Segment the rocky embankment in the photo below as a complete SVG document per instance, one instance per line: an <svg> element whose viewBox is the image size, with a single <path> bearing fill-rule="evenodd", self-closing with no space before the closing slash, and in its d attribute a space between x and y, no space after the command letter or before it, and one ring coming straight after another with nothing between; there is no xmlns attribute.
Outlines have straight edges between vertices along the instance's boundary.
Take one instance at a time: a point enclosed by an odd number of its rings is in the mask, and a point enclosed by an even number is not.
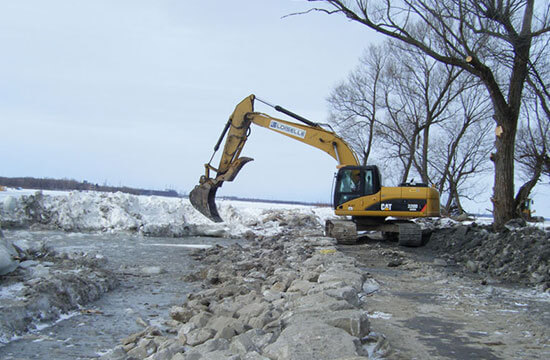
<svg viewBox="0 0 550 360"><path fill-rule="evenodd" d="M287 234L268 238L259 237L244 246L218 247L196 251L193 255L203 266L187 280L202 282L204 289L189 296L186 302L172 308L170 315L162 327L149 327L122 340L120 345L102 358L107 359L153 359L157 360L214 359L362 359L375 352L382 353L386 345L383 338L371 337L368 316L365 307L365 299L373 290L364 273L356 265L355 260L336 250L334 240L315 234L299 236Z"/></svg>
<svg viewBox="0 0 550 360"><path fill-rule="evenodd" d="M114 288L117 284L116 278L104 268L105 259L91 254L67 253L58 253L45 246L43 242L23 239L14 239L0 238L0 254L6 254L10 256L0 261L0 345L41 327L46 326L80 308L86 304L100 298L102 294Z"/></svg>
<svg viewBox="0 0 550 360"><path fill-rule="evenodd" d="M490 225L454 223L449 227L438 226L437 221L431 239L425 247L438 253L444 258L462 265L470 272L479 274L501 282L520 284L535 287L541 291L548 291L550 287L550 232L541 228L529 225L519 219L509 221L502 232L494 232Z"/></svg>

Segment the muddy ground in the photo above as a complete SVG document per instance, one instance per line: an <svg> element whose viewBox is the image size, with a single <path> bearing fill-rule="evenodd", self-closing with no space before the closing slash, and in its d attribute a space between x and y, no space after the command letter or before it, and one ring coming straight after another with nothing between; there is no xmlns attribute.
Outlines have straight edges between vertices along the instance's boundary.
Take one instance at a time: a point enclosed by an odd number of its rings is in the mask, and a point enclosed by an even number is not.
<svg viewBox="0 0 550 360"><path fill-rule="evenodd" d="M372 329L386 336L391 349L386 359L550 359L550 295L533 289L500 282L480 273L474 273L428 247L416 248L404 248L379 240L374 236L354 246L339 246L339 250L357 259L364 270L372 276L371 292L367 303Z"/></svg>

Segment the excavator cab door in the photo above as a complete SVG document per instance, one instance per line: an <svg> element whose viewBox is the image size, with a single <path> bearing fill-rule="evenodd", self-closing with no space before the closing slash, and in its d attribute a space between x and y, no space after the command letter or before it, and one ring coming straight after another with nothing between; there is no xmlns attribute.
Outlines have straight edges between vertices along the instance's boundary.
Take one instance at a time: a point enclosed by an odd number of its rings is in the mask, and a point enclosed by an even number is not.
<svg viewBox="0 0 550 360"><path fill-rule="evenodd" d="M351 200L364 196L374 194L380 191L381 184L380 173L376 166L346 166L339 169L336 179L334 194L333 205L335 209L340 205Z"/></svg>

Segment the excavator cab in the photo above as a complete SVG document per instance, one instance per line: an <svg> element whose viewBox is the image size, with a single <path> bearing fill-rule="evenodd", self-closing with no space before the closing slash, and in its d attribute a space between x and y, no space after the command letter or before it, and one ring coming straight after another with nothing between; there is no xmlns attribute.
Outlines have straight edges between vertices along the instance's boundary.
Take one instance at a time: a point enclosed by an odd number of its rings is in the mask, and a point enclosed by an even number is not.
<svg viewBox="0 0 550 360"><path fill-rule="evenodd" d="M381 177L380 172L377 166L372 165L370 166L345 166L340 168L337 174L334 192L333 206L335 209L339 206L348 201L368 195L374 194L380 191L381 185Z"/></svg>

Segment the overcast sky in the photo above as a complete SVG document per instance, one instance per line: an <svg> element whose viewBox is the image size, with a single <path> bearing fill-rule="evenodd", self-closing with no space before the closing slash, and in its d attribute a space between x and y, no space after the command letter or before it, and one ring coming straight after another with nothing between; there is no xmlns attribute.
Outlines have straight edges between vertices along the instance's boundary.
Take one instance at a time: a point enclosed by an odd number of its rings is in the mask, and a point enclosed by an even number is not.
<svg viewBox="0 0 550 360"><path fill-rule="evenodd" d="M188 193L197 182L225 123L237 103L252 93L318 122L326 121L328 110L326 99L333 88L353 70L366 47L381 38L365 28L342 17L317 13L281 18L286 15L308 9L308 2L287 0L181 1L176 0L60 1L25 0L17 1L0 0L0 130L1 176L26 176L77 179L95 183L161 189L169 188ZM336 162L318 150L260 128L254 128L242 154L256 160L246 165L233 183L226 183L218 194L277 199L329 202ZM484 210L488 206L491 184L479 204L472 203L470 211ZM256 109L278 117L285 117L258 103Z"/></svg>

